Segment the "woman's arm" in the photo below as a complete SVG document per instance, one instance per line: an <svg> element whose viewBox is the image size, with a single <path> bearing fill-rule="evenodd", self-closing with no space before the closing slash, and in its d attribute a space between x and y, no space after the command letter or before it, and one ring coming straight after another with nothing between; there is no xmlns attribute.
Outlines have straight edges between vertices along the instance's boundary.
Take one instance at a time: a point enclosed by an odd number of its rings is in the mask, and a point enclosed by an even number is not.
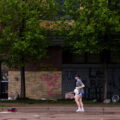
<svg viewBox="0 0 120 120"><path fill-rule="evenodd" d="M86 86L84 84L78 87L75 88L77 89L84 88Z"/></svg>

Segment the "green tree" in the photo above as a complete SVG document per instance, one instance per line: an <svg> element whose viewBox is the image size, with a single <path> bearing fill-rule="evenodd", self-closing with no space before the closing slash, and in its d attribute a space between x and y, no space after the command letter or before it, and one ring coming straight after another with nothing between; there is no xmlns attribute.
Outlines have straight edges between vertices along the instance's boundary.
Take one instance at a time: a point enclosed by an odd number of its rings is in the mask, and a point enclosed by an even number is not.
<svg viewBox="0 0 120 120"><path fill-rule="evenodd" d="M52 19L55 14L55 4L53 0L49 0L48 2L40 0L0 0L0 56L2 57L7 56L8 60L7 59L7 64L12 67L16 66L20 67L21 75L21 98L25 98L26 97L25 92L25 71L24 69L25 65L28 61L29 60L33 60L40 59L46 56L47 48L50 42L48 41L47 36L47 28L41 25L44 19L45 20Z"/></svg>
<svg viewBox="0 0 120 120"><path fill-rule="evenodd" d="M116 35L114 34L117 34L117 36L120 32L120 1L118 0L111 1L107 0L65 0L64 5L64 12L65 16L66 17L62 18L61 33L65 36L64 38L65 46L67 46L71 47L73 52L77 54L85 53L92 54L104 54L104 60L103 58L104 64L104 94L103 98L106 99L107 97L107 67L108 53L114 51L112 52L116 52L120 51L119 44L120 46L120 41L118 41L114 39Z"/></svg>

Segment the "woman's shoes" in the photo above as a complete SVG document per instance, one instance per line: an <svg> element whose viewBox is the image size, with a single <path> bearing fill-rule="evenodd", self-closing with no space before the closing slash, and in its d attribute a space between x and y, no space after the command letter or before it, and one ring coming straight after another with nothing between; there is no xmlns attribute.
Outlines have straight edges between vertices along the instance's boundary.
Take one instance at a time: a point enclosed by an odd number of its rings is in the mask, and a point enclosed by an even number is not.
<svg viewBox="0 0 120 120"><path fill-rule="evenodd" d="M75 111L78 112L84 112L84 108L80 109L82 108L79 108Z"/></svg>

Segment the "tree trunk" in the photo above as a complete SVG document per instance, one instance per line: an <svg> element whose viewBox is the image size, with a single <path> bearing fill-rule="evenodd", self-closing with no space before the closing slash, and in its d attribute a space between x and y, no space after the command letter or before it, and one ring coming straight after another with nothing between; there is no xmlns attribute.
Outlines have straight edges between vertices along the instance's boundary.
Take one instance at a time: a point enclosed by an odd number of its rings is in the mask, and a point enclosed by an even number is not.
<svg viewBox="0 0 120 120"><path fill-rule="evenodd" d="M103 88L104 88L103 91L104 89L103 93L104 91L103 96L103 100L107 99L107 83L108 79L107 75L108 77L107 73L108 69L107 63L108 62L104 61L104 80L103 85L104 83Z"/></svg>
<svg viewBox="0 0 120 120"><path fill-rule="evenodd" d="M24 66L21 66L20 70L21 76L21 90L20 97L21 99L25 99L26 97L25 83L25 70ZM23 34L23 30L25 27L25 18L23 18L22 21L22 26L20 27L19 36L20 37L22 38L23 36L22 32ZM24 62L24 59L22 55L21 61ZM26 2L28 0L22 0ZM24 14L24 16L25 16L25 15Z"/></svg>
<svg viewBox="0 0 120 120"><path fill-rule="evenodd" d="M25 82L25 70L23 65L21 68L21 72L20 70L21 74L21 97L20 95L21 99L25 99L26 97Z"/></svg>

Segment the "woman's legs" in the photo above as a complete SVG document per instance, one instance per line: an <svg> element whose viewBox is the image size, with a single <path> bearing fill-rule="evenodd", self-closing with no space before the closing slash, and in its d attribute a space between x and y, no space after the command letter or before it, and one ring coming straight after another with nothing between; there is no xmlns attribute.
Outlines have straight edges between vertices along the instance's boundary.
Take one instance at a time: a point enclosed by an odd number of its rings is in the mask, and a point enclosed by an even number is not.
<svg viewBox="0 0 120 120"><path fill-rule="evenodd" d="M80 95L79 99L79 103L81 110L81 111L85 111L84 110L82 99L82 95Z"/></svg>
<svg viewBox="0 0 120 120"><path fill-rule="evenodd" d="M80 95L76 95L78 96L75 96L75 101L78 107L77 112L80 111L80 105L79 98L80 100Z"/></svg>
<svg viewBox="0 0 120 120"><path fill-rule="evenodd" d="M78 95L79 96L75 96L75 101L78 107L80 107L80 103L79 100L80 96Z"/></svg>

